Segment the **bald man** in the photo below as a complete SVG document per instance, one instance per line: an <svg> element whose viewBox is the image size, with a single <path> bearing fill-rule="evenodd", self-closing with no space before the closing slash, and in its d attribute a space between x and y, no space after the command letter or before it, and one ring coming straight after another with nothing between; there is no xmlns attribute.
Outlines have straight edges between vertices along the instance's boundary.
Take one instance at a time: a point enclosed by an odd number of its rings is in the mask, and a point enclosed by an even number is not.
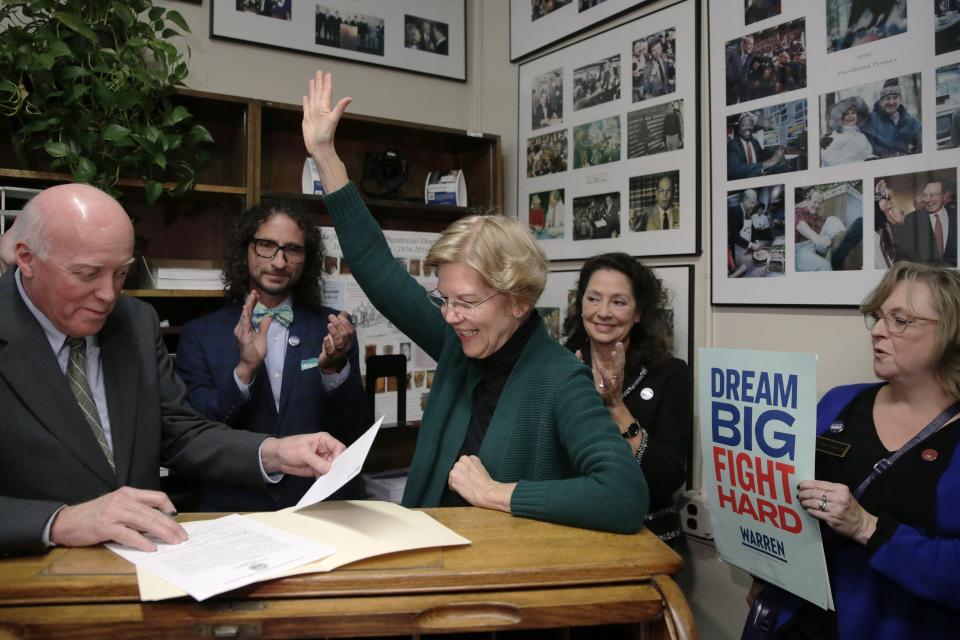
<svg viewBox="0 0 960 640"><path fill-rule="evenodd" d="M0 554L43 552L51 545L84 546L113 540L146 551L156 549L147 535L172 544L186 539L186 533L170 516L175 510L168 497L159 491L159 465L198 479L227 481L266 491L286 473L311 476L323 474L344 446L324 432L277 439L211 422L188 408L185 388L175 374L160 336L158 317L148 304L119 294L133 260L134 232L128 216L117 201L91 186L72 184L49 188L32 199L18 218L15 252L17 269L0 278L0 486Z"/></svg>

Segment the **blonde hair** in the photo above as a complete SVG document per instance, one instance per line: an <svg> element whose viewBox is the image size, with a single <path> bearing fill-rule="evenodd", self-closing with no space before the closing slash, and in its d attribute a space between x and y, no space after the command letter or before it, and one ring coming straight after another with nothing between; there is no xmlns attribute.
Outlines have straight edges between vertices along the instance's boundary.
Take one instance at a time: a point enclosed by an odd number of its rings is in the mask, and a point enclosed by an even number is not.
<svg viewBox="0 0 960 640"><path fill-rule="evenodd" d="M458 262L463 263L475 269L489 286L501 293L534 306L545 288L548 263L542 250L519 220L498 215L475 215L460 219L448 226L430 249L425 259L425 264L430 267L437 268L444 264Z"/></svg>
<svg viewBox="0 0 960 640"><path fill-rule="evenodd" d="M900 282L921 282L928 286L937 316L937 374L944 389L955 399L960 399L960 273L954 270L909 262L897 262L886 273L880 282L859 307L864 315L879 311L882 305Z"/></svg>

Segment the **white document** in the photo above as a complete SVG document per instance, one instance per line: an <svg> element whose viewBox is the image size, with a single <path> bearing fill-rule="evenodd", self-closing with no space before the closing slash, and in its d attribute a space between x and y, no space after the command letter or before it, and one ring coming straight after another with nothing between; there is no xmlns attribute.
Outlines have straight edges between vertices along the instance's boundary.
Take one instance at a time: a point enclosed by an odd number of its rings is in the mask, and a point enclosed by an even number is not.
<svg viewBox="0 0 960 640"><path fill-rule="evenodd" d="M319 476L295 506L297 508L305 507L324 500L360 473L367 456L384 418L382 415L371 427L352 444L343 451L333 462L329 471L325 475Z"/></svg>
<svg viewBox="0 0 960 640"><path fill-rule="evenodd" d="M419 549L465 545L471 542L422 512L410 510L388 502L366 501L328 501L300 509L293 507L279 511L249 514L251 518L270 526L281 528L294 535L337 546L337 552L329 557L282 572L283 576L330 571L359 560L386 554ZM184 596L184 591L161 578L143 566L137 566L137 574L141 601L157 601ZM270 578L281 577L272 574Z"/></svg>
<svg viewBox="0 0 960 640"><path fill-rule="evenodd" d="M215 595L276 576L335 553L337 548L316 541L307 539L247 517L235 514L214 520L183 523L190 537L186 541L174 545L158 543L156 552L142 552L113 542L105 545L112 551L136 565L140 569L145 569L201 601Z"/></svg>

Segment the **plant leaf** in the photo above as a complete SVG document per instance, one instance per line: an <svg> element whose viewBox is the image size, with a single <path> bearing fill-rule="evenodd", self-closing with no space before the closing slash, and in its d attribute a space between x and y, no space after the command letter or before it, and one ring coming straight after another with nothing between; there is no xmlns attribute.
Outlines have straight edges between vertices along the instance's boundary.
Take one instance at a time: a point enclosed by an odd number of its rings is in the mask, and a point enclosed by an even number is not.
<svg viewBox="0 0 960 640"><path fill-rule="evenodd" d="M80 182L90 183L97 176L97 169L95 164L87 158L82 156L77 158L76 162L74 163L72 172L74 177Z"/></svg>
<svg viewBox="0 0 960 640"><path fill-rule="evenodd" d="M194 125L191 129L189 134L191 141L198 142L214 143L214 138L204 126L200 125Z"/></svg>
<svg viewBox="0 0 960 640"><path fill-rule="evenodd" d="M171 124L177 124L191 117L189 110L185 107L181 105L177 105L173 110L171 114L170 119Z"/></svg>
<svg viewBox="0 0 960 640"><path fill-rule="evenodd" d="M47 154L55 158L59 158L66 157L70 152L69 146L66 143L50 141L44 144L43 147Z"/></svg>
<svg viewBox="0 0 960 640"><path fill-rule="evenodd" d="M53 14L56 19L66 26L94 43L98 42L96 34L87 24L84 20L75 14L63 11L54 11Z"/></svg>
<svg viewBox="0 0 960 640"><path fill-rule="evenodd" d="M146 185L145 192L146 190L146 200L148 205L153 205L163 192L163 184L160 182L152 179L148 179Z"/></svg>
<svg viewBox="0 0 960 640"><path fill-rule="evenodd" d="M126 127L116 124L109 124L104 130L103 136L105 140L116 142L129 138L130 130Z"/></svg>
<svg viewBox="0 0 960 640"><path fill-rule="evenodd" d="M170 21L177 25L180 29L186 32L190 33L191 31L187 23L183 17L178 11L174 10L168 10L166 14L166 18Z"/></svg>
<svg viewBox="0 0 960 640"><path fill-rule="evenodd" d="M136 22L136 17L132 11L129 8L125 2L114 1L110 3L114 11L127 28L131 28Z"/></svg>
<svg viewBox="0 0 960 640"><path fill-rule="evenodd" d="M166 156L162 153L155 153L153 156L153 163L161 169L166 169L167 163Z"/></svg>

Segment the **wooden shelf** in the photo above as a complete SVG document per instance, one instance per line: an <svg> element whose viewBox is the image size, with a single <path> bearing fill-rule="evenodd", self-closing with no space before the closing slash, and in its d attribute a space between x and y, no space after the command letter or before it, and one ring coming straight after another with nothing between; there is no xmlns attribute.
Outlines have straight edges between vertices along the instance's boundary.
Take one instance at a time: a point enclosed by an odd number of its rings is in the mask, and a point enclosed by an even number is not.
<svg viewBox="0 0 960 640"><path fill-rule="evenodd" d="M442 205L428 205L422 202L412 202L400 200L391 200L370 198L362 195L364 201L373 214L379 218L388 217L395 218L428 219L446 224L468 215L472 215L477 212L473 208ZM283 199L307 202L320 206L323 212L323 196L296 193L276 192L262 192L261 199Z"/></svg>
<svg viewBox="0 0 960 640"><path fill-rule="evenodd" d="M59 183L73 182L73 178L70 174L55 172L36 171L20 169L0 168L0 177L11 178L32 182ZM192 190L197 193L228 194L246 196L247 188L227 185L197 183ZM117 182L117 187L136 188L141 188L145 187L145 181L138 179L122 179ZM169 189L176 185L172 182L168 182L163 185Z"/></svg>

